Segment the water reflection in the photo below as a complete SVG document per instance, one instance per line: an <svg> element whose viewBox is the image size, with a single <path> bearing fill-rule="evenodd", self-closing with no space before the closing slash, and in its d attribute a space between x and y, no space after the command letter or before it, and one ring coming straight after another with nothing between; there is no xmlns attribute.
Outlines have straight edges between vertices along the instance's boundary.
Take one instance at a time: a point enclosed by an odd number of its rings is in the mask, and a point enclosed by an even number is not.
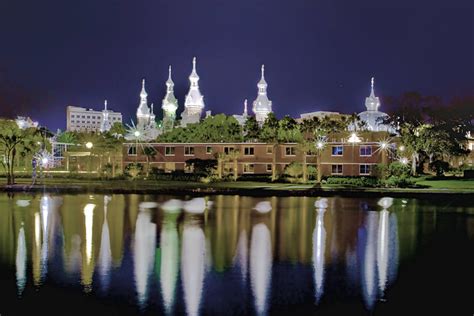
<svg viewBox="0 0 474 316"><path fill-rule="evenodd" d="M315 205L318 207L317 210L316 222L313 234L313 267L314 271L315 293L315 300L316 304L318 304L323 294L324 290L325 249L326 241L326 231L324 227L324 216L326 209L328 203L320 202Z"/></svg>
<svg viewBox="0 0 474 316"><path fill-rule="evenodd" d="M253 294L255 301L255 309L258 314L265 314L267 310L267 305L268 297L270 294L270 289L272 266L273 257L272 256L271 237L269 227L264 223L259 223L254 225L252 230L251 245L250 269L251 277L251 285Z"/></svg>
<svg viewBox="0 0 474 316"><path fill-rule="evenodd" d="M206 243L205 236L200 223L200 219L192 218L185 218L183 233L181 270L182 285L184 293L184 299L186 307L186 311L188 315L198 315L202 297L204 278L206 251Z"/></svg>
<svg viewBox="0 0 474 316"><path fill-rule="evenodd" d="M136 288L138 304L140 308L144 308L148 299L149 285L149 280L153 270L155 256L156 242L156 224L152 222L151 211L148 209L141 208L137 217L135 231L135 235L133 247L135 284Z"/></svg>
<svg viewBox="0 0 474 316"><path fill-rule="evenodd" d="M95 295L96 290L103 296L127 297L138 309L167 314L266 314L282 306L298 306L304 304L313 308L330 302L334 294L341 300L361 300L366 310L373 310L381 299L390 301L391 286L397 277L399 262L414 255L418 245L435 231L437 218L433 213L415 212L420 206L416 200L402 200L386 198L380 200L339 198L318 199L306 197L260 199L236 196L220 196L182 200L170 197L131 195L96 196L74 195L57 196L51 195L11 198L0 195L0 263L15 273L17 294L25 297L27 283L35 285L39 294L43 293L44 286L66 286ZM473 222L465 221L467 239Z"/></svg>

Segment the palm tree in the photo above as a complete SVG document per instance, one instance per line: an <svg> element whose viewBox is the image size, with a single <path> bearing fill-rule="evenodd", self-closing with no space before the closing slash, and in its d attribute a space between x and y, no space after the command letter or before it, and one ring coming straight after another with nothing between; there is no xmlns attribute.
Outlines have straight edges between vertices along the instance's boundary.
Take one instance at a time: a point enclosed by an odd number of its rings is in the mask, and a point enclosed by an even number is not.
<svg viewBox="0 0 474 316"><path fill-rule="evenodd" d="M143 151L146 158L147 167L146 170L146 177L150 176L149 175L150 169L150 160L154 159L154 158L157 154L157 152L154 147L149 146L147 146L143 148Z"/></svg>

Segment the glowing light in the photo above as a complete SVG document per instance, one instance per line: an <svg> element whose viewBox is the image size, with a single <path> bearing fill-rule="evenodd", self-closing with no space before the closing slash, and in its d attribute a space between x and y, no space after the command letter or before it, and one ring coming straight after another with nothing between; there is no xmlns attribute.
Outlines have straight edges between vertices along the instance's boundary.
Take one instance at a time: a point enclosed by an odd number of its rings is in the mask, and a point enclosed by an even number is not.
<svg viewBox="0 0 474 316"><path fill-rule="evenodd" d="M405 157L404 157L400 159L400 162L405 165L408 164L408 159Z"/></svg>
<svg viewBox="0 0 474 316"><path fill-rule="evenodd" d="M402 153L405 149L405 146L404 145L400 145L402 146L399 146L399 149Z"/></svg>
<svg viewBox="0 0 474 316"><path fill-rule="evenodd" d="M352 143L356 143L361 142L361 140L357 135L356 133L352 133L349 139L348 138L348 142Z"/></svg>
<svg viewBox="0 0 474 316"><path fill-rule="evenodd" d="M382 142L381 141L380 146L382 149L386 149L388 146L387 142Z"/></svg>
<svg viewBox="0 0 474 316"><path fill-rule="evenodd" d="M48 164L49 160L47 157L43 157L41 160L42 165L45 166Z"/></svg>
<svg viewBox="0 0 474 316"><path fill-rule="evenodd" d="M91 203L88 203L84 208L83 212L85 219L85 229L86 249L86 253L87 263L91 263L90 262L92 258L92 245L93 223L93 212L96 205Z"/></svg>
<svg viewBox="0 0 474 316"><path fill-rule="evenodd" d="M138 138L139 136L140 138L140 133L137 129L134 133L134 136Z"/></svg>
<svg viewBox="0 0 474 316"><path fill-rule="evenodd" d="M93 143L91 142L87 142L85 145L87 149L91 149L93 147Z"/></svg>
<svg viewBox="0 0 474 316"><path fill-rule="evenodd" d="M318 149L322 149L324 145L323 144L320 140L319 143L318 141L316 145Z"/></svg>

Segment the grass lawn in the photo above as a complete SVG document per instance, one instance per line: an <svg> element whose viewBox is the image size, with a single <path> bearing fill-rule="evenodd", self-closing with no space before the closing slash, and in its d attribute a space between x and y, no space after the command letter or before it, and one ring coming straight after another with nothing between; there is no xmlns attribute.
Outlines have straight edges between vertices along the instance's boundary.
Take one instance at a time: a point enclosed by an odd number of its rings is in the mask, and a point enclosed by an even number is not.
<svg viewBox="0 0 474 316"><path fill-rule="evenodd" d="M168 190L192 189L241 190L263 190L276 191L280 190L289 191L299 191L313 188L314 184L269 183L264 182L246 181L206 183L183 181L147 180L118 180L80 179L69 179L61 177L56 178L52 177L36 181L38 186L45 185L52 188L71 187L81 187L90 189L99 188L103 188L111 190L124 190L128 189L135 190L159 189ZM446 178L439 180L434 180L427 177L421 177L415 182L423 188L409 188L405 189L391 188L366 188L344 185L331 185L323 184L321 188L329 191L348 190L362 190L368 192L425 192L474 193L474 180ZM17 185L27 185L31 184L31 180L26 178L16 178ZM6 180L0 177L0 186L6 185Z"/></svg>

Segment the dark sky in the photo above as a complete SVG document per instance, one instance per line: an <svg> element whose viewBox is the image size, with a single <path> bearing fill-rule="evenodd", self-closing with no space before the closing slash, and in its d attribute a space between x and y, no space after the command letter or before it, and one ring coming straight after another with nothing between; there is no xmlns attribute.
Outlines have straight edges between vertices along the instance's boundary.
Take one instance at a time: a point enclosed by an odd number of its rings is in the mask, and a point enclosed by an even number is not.
<svg viewBox="0 0 474 316"><path fill-rule="evenodd" d="M458 95L474 94L474 0L441 1L295 0L87 0L75 1L53 0L8 0L0 2L0 86L0 93L10 93L10 110L2 103L1 115L14 109L31 116L52 129L65 128L66 105L101 108L105 97L110 107L123 112L126 123L134 116L138 104L141 78L146 77L149 100L159 109L164 95L168 64L173 64L176 95L179 101L178 114L182 111L193 56L197 56L201 90L205 98L206 108L214 113L241 114L243 99L248 98L250 103L256 96L261 64L265 64L269 96L278 117L287 114L295 116L308 111L325 110L351 112L364 110L364 98L368 95L370 76L376 76L376 93L381 96L394 95L413 90L429 95L438 95L448 98ZM11 97L13 89L17 95L28 94L30 101L27 105L21 97Z"/></svg>

